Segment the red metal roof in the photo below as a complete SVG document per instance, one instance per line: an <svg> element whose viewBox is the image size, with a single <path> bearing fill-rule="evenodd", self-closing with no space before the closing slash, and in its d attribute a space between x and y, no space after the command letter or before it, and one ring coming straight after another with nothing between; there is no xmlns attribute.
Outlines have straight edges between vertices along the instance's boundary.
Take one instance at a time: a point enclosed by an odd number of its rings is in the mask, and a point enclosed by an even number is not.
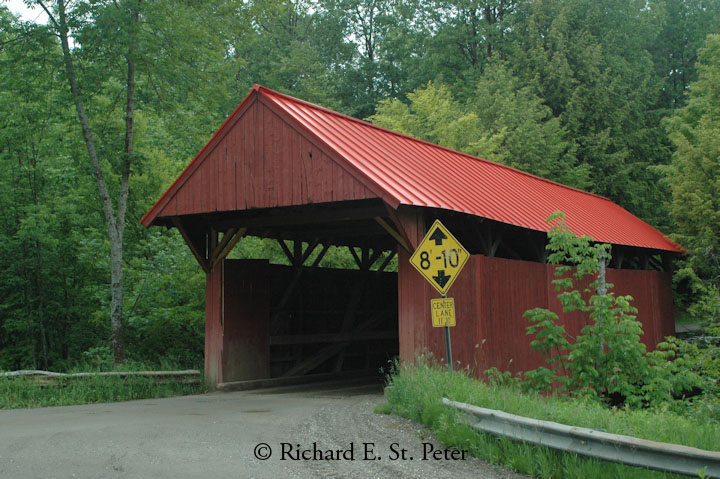
<svg viewBox="0 0 720 479"><path fill-rule="evenodd" d="M540 231L548 231L547 217L558 209L567 215L566 223L571 230L591 237L601 242L680 252L685 251L657 230L608 199L547 180L510 167L445 148L379 127L256 85L255 88L360 171L371 181L383 189L399 204L446 209L483 217L517 226Z"/></svg>
<svg viewBox="0 0 720 479"><path fill-rule="evenodd" d="M396 208L400 205L440 208L470 214L537 231L548 231L547 217L558 209L567 215L566 223L571 230L591 237L600 242L679 252L685 251L657 230L608 199L547 180L513 168L425 142L256 85L248 95L255 93L270 102L363 175L370 189L382 192L383 199ZM147 225L154 217L152 213L172 189L182 185L174 184L142 220Z"/></svg>

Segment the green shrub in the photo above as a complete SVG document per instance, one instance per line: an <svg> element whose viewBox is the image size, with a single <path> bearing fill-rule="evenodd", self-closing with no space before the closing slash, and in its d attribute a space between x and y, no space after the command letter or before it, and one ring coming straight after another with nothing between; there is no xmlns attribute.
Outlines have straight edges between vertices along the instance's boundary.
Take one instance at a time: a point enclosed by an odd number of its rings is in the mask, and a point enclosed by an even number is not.
<svg viewBox="0 0 720 479"><path fill-rule="evenodd" d="M588 236L577 236L568 229L563 220L565 214L557 212L548 218L553 224L548 234L549 263L557 265L554 282L564 313L583 312L589 319L588 324L581 329L581 334L571 341L556 313L546 309L537 308L529 310L524 315L531 324L527 329L527 335L535 335L530 344L532 349L543 354L550 368L543 367L523 373L524 389L543 392L558 391L580 397L599 398L607 403L622 403L630 407L670 407L681 410L685 407L683 393L702 385L701 377L690 368L686 357L676 357L678 342L671 337L656 346L656 350L649 353L640 338L643 333L642 325L636 318L637 309L631 306L631 296L616 296L608 290L613 286L604 282L604 264L609 258L610 245L594 243ZM587 277L595 279L584 288L580 284L587 284Z"/></svg>

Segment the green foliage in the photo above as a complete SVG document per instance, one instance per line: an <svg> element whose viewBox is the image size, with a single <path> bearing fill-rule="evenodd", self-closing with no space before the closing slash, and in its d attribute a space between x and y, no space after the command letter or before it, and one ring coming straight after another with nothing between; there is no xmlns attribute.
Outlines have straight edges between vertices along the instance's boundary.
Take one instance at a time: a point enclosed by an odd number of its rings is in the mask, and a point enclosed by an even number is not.
<svg viewBox="0 0 720 479"><path fill-rule="evenodd" d="M420 357L415 364L403 366L387 379L392 389L387 393L388 404L381 409L423 423L447 446L467 450L473 455L492 463L501 464L523 474L539 477L555 478L570 477L598 478L633 477L669 477L665 474L581 457L574 454L564 454L544 447L530 445L478 432L466 424L455 410L444 406L441 402L442 397L491 409L495 409L527 417L657 441L681 444L708 450L720 450L720 426L717 415L713 416L700 409L683 416L667 410L611 410L589 399L564 396L544 396L535 392L522 392L515 383L488 385L471 378L463 371L451 372Z"/></svg>
<svg viewBox="0 0 720 479"><path fill-rule="evenodd" d="M482 1L271 0L194 2L82 0L68 3L78 79L113 198L117 197L124 138L126 54L132 44L137 60L134 152L125 235L125 308L129 358L159 361L164 350L184 365L197 364L202 354L203 277L184 243L172 232L148 231L137 223L256 82L397 130L610 197L665 232L673 232L691 254L675 276L678 303L695 318L718 318L717 167L717 38L712 35L698 56L707 35L720 33L719 0L614 0L609 3L590 0ZM106 320L110 289L107 233L64 74L60 45L48 26L21 21L0 4L0 272L0 368L71 367L88 349L107 346L110 333ZM551 371L567 366L567 352L552 317L536 313L537 334L547 330L547 355ZM286 259L273 240L243 240L232 257L262 257L281 264ZM332 248L321 265L355 267L346 250ZM617 317L633 315L616 302L604 307ZM135 27L129 14L138 4L143 18ZM581 298L568 292L566 301L580 307Z"/></svg>
<svg viewBox="0 0 720 479"><path fill-rule="evenodd" d="M397 100L385 100L378 105L378 111L368 119L378 125L437 144L476 155L574 186L581 187L586 185L588 171L586 167L577 165L570 144L564 140L564 132L558 120L528 86L524 86L501 63L487 68L477 83L477 87L468 101L463 103L456 99L447 85L432 82L407 94L409 105Z"/></svg>
<svg viewBox="0 0 720 479"><path fill-rule="evenodd" d="M692 295L684 301L693 305L691 312L696 319L718 321L718 298L717 289L720 284L720 195L720 97L717 86L720 82L720 35L709 35L699 53L698 70L698 80L690 85L690 92L688 104L678 111L666 124L676 149L672 163L665 170L672 194L670 212L679 229L673 237L689 251L688 259L675 275L676 284Z"/></svg>
<svg viewBox="0 0 720 479"><path fill-rule="evenodd" d="M477 115L481 137L467 148L470 153L575 187L584 188L588 186L589 168L585 165L577 165L573 143L567 140L567 135L558 118L553 116L552 111L536 93L533 86L520 80L503 63L493 63L486 68L468 102L472 111Z"/></svg>
<svg viewBox="0 0 720 479"><path fill-rule="evenodd" d="M28 377L12 378L0 377L0 409L28 408L112 402L206 393L208 387L201 381L197 383L163 382L151 377L129 376L124 378L115 376L94 376L83 378L64 378L50 384L40 384ZM148 370L145 364L133 364L134 368L124 370ZM112 351L107 347L108 358L112 365Z"/></svg>
<svg viewBox="0 0 720 479"><path fill-rule="evenodd" d="M601 277L582 288L583 279L598 274L602 262L609 258L609 244L593 244L591 238L573 234L564 222L565 214L555 212L547 221L555 221L548 234L548 262L557 265L554 282L564 313L579 311L589 319L580 334L571 342L563 326L558 324L558 315L548 310L537 308L527 311L524 316L533 324L527 328L527 335L534 335L531 345L532 349L541 352L553 369L543 367L523 374L526 381L525 388L540 391L560 390L572 395L600 398L607 403L617 402L619 397L627 407L634 408L645 406L682 410L686 405L674 399L702 384L700 376L689 368L688 357L675 358L678 344L673 338L657 345L657 350L648 353L640 338L643 333L641 324L636 318L637 308L631 307L631 296L618 296L602 290L612 288L611 284L601 284Z"/></svg>
<svg viewBox="0 0 720 479"><path fill-rule="evenodd" d="M453 97L447 85L429 82L426 86L408 94L410 106L398 100L387 100L379 103L377 113L368 119L375 124L418 138L453 149L466 149L474 138L479 138L478 119L474 113L462 113L464 109Z"/></svg>

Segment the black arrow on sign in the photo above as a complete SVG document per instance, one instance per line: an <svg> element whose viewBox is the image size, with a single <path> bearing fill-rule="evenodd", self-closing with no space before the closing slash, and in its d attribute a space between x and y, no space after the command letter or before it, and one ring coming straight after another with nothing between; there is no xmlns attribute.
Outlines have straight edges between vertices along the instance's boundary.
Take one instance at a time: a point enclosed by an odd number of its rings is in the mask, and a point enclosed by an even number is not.
<svg viewBox="0 0 720 479"><path fill-rule="evenodd" d="M440 228L436 228L432 235L431 235L429 239L433 241L435 241L435 245L438 246L442 245L443 241L448 238L447 237L441 230Z"/></svg>
<svg viewBox="0 0 720 479"><path fill-rule="evenodd" d="M439 270L437 275L432 277L441 288L444 288L447 283L451 278L451 275L446 275L444 270Z"/></svg>

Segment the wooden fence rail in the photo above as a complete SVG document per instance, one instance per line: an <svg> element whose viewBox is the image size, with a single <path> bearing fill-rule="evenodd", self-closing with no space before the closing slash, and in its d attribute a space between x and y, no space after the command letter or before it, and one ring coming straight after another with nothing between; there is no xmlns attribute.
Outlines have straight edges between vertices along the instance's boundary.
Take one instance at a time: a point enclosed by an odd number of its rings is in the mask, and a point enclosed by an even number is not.
<svg viewBox="0 0 720 479"><path fill-rule="evenodd" d="M41 384L53 384L58 382L58 380L97 377L149 377L161 380L172 381L186 383L196 383L201 381L201 376L199 370L159 371L121 371L99 372L67 373L61 373L39 370L19 370L15 371L0 373L0 378L6 378L11 379L29 377L35 382Z"/></svg>

